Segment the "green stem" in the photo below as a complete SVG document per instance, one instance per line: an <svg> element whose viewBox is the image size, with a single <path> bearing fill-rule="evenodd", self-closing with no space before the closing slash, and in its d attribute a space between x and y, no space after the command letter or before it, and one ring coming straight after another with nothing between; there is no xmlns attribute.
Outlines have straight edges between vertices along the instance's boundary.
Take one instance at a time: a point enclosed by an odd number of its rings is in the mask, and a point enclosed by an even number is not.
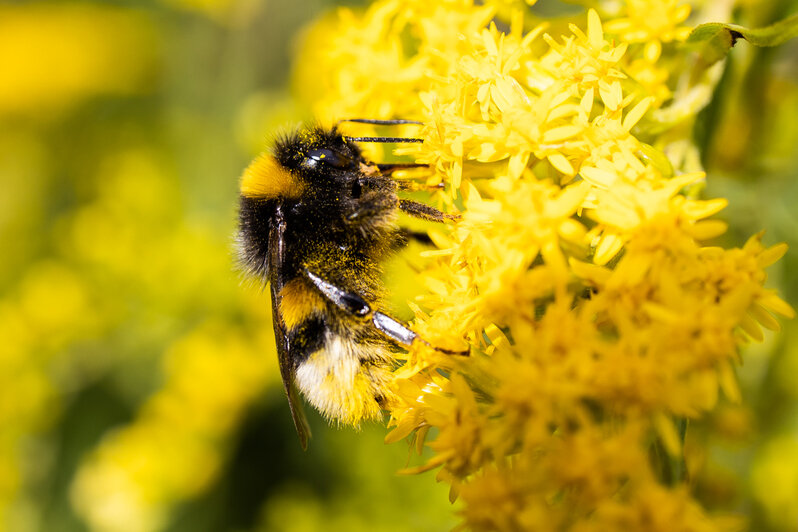
<svg viewBox="0 0 798 532"><path fill-rule="evenodd" d="M687 418L679 418L676 422L682 451L678 457L669 456L669 477L670 485L675 486L687 480L687 470L684 455L684 447L688 423Z"/></svg>

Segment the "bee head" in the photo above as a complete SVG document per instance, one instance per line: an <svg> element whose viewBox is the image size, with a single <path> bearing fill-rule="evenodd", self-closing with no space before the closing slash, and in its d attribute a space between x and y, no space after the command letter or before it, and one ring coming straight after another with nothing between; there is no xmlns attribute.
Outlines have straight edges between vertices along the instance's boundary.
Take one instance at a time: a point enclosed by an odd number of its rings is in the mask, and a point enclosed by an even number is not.
<svg viewBox="0 0 798 532"><path fill-rule="evenodd" d="M339 174L352 172L363 159L359 149L354 143L346 141L336 128L326 129L317 126L302 129L276 143L274 150L275 158L287 169L315 182L324 181L324 177L334 177Z"/></svg>
<svg viewBox="0 0 798 532"><path fill-rule="evenodd" d="M246 197L266 199L279 198L296 199L312 184L324 186L330 181L335 181L352 174L363 160L360 150L354 143L348 141L334 128L308 127L294 132L277 141L271 153L261 154L245 171L241 181L241 194Z"/></svg>

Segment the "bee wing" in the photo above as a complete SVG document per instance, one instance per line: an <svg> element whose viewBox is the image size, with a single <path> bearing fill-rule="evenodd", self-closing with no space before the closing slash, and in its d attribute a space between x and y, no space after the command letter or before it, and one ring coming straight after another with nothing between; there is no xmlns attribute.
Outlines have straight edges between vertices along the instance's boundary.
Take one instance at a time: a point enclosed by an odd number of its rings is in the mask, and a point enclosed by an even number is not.
<svg viewBox="0 0 798 532"><path fill-rule="evenodd" d="M289 355L290 347L279 313L279 297L272 288L274 327L280 371L293 420L303 449L307 449L307 444L311 433L303 407L303 404L294 380L294 369Z"/></svg>
<svg viewBox="0 0 798 532"><path fill-rule="evenodd" d="M280 312L280 293L285 282L283 267L285 259L285 245L284 241L285 221L278 206L275 218L270 225L269 244L269 279L271 290L274 329L281 375L293 420L303 449L307 449L307 445L311 432L304 411L302 401L295 383L294 375L295 369L291 361L290 353L291 347Z"/></svg>

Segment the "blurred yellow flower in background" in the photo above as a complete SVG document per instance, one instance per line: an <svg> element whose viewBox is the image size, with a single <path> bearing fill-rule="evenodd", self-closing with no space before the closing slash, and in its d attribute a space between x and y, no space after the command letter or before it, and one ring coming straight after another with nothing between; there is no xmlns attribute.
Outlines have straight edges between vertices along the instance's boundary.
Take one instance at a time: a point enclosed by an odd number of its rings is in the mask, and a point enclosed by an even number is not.
<svg viewBox="0 0 798 532"><path fill-rule="evenodd" d="M695 23L730 15L733 6L637 0L592 3L593 9L512 0L378 1L364 8L339 7L300 32L328 3L296 4L286 0L166 0L138 4L90 2L20 3L0 5L0 242L0 529L17 531L446 530L459 523L473 530L695 530L742 529L784 531L794 529L796 413L794 323L773 316L792 316L795 300L795 216L798 129L785 110L798 103L798 73L787 46L769 52L735 49L723 84L721 64L701 72L681 44ZM395 133L424 137L424 144L369 156L414 158L431 169L409 176L446 189L421 199L463 215L454 226L427 226L433 248L408 247L387 281L399 313L415 317L414 328L436 345L473 348L467 359L414 348L396 374L387 441L409 438L422 456L405 462L403 445L384 446L384 427L336 432L312 416L315 437L306 455L298 448L278 377L267 294L258 287L241 287L231 256L237 176L280 124L314 117L324 123L349 117L422 119ZM791 8L788 0L735 7L738 22L763 26ZM406 474L438 468L439 486L427 475L393 476L401 467ZM289 80L290 47L297 47Z"/></svg>
<svg viewBox="0 0 798 532"><path fill-rule="evenodd" d="M268 304L259 288L242 286L231 255L237 178L253 151L261 149L271 124L301 117L285 91L285 66L292 35L310 18L305 6L228 2L156 2L134 6L83 2L0 5L0 78L0 236L4 250L0 284L0 530L166 530L272 529L284 516L280 504L323 512L325 520L306 520L304 527L331 522L346 530L373 530L374 515L387 516L399 531L421 516L430 531L452 526L447 506L422 481L387 482L404 452L385 452L379 432L331 434L304 457L296 446L278 377ZM365 462L361 467L336 460L354 448ZM391 506L397 498L418 511L411 516ZM382 500L358 512L374 493ZM363 486L363 491L351 493L348 485Z"/></svg>
<svg viewBox="0 0 798 532"><path fill-rule="evenodd" d="M145 13L100 5L75 3L56 5L48 4L0 6L0 62L4 66L0 75L0 113L34 113L43 118L64 106L90 96L105 94L127 94L146 90L155 71L159 38L152 20Z"/></svg>

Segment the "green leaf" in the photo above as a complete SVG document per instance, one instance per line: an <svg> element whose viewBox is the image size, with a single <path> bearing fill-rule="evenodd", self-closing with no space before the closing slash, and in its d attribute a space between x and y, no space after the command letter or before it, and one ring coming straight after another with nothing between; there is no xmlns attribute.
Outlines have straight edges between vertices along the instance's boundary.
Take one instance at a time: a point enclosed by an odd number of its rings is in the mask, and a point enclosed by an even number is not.
<svg viewBox="0 0 798 532"><path fill-rule="evenodd" d="M766 47L779 45L794 37L798 36L798 13L766 27L751 29L734 24L714 23L702 24L693 29L686 42L688 46L695 48L700 54L708 66L724 58L738 39L742 38L756 46Z"/></svg>

